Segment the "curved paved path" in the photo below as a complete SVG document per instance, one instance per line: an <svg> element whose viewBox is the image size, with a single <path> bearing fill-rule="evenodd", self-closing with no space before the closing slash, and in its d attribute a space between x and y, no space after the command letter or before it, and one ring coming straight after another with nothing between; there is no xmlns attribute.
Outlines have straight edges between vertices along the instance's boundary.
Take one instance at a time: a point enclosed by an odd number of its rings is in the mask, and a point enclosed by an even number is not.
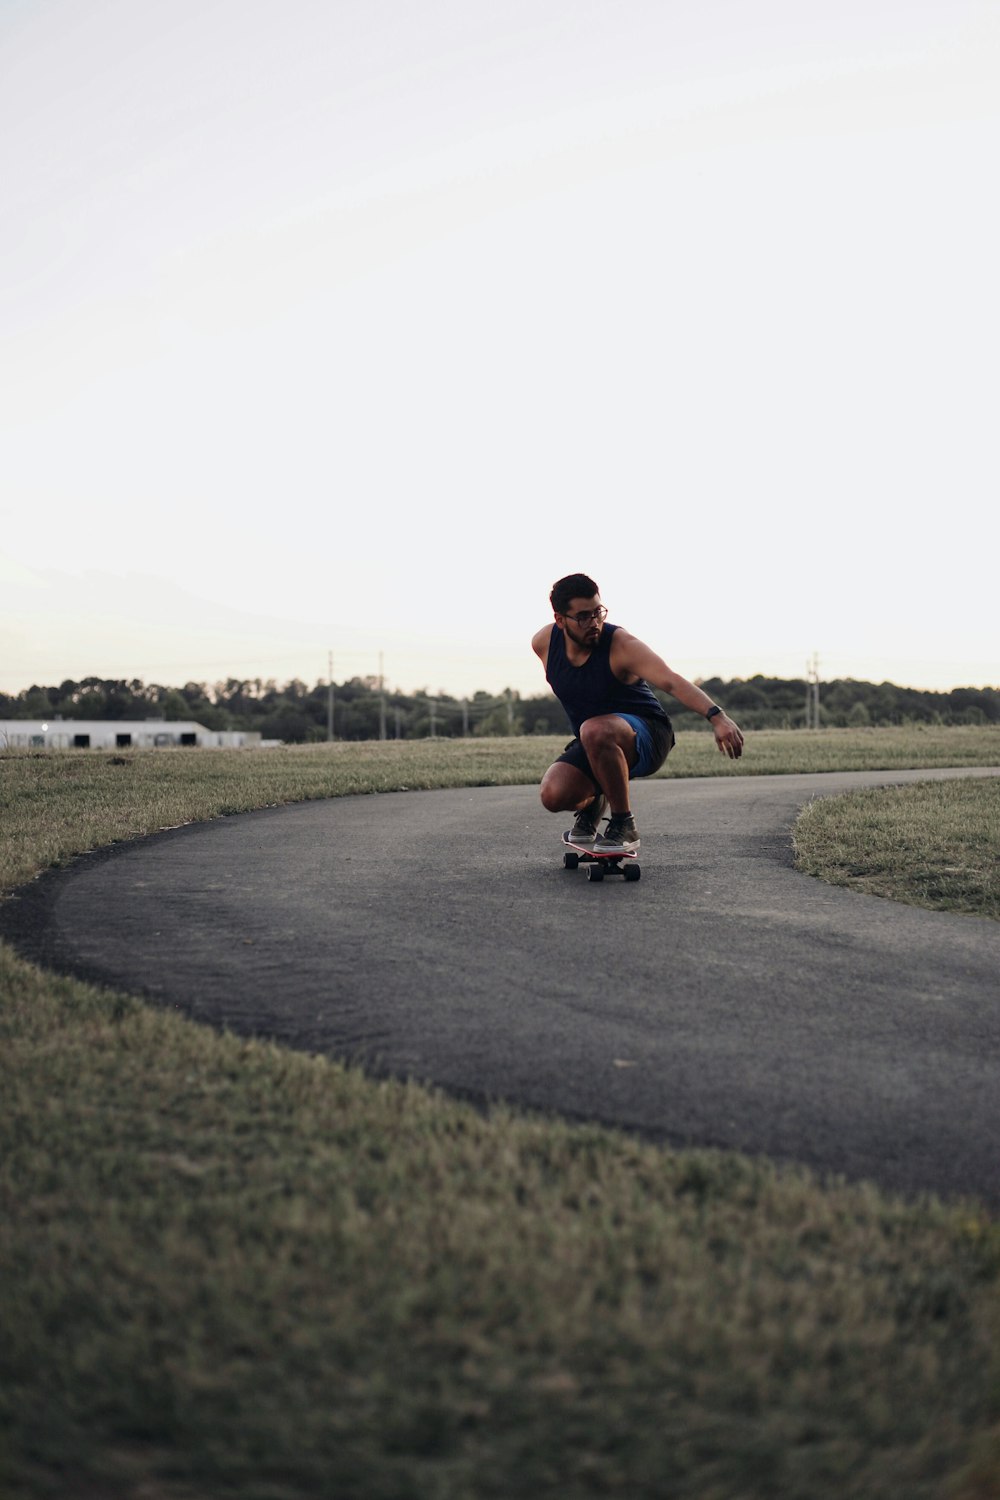
<svg viewBox="0 0 1000 1500"><path fill-rule="evenodd" d="M716 1145L785 1158L906 1190L970 1191L1000 1205L1000 925L981 919L931 913L825 886L791 869L789 828L808 799L857 787L993 772L918 772L653 781L639 790L642 880L595 883L560 866L559 821L540 811L535 788L465 789L312 802L194 825L84 858L27 888L0 909L0 930L47 965L148 996L198 1019L432 1082L474 1099L505 1097L539 1109L615 1123L676 1143Z"/></svg>

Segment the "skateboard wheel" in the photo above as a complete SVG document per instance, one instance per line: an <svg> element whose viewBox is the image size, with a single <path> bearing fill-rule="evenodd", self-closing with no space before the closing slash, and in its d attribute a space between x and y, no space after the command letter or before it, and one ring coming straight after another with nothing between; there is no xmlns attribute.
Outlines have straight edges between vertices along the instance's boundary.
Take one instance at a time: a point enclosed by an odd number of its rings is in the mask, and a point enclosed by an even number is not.
<svg viewBox="0 0 1000 1500"><path fill-rule="evenodd" d="M599 864L595 863L588 868L588 878L592 881L602 881L604 878L604 870Z"/></svg>
<svg viewBox="0 0 1000 1500"><path fill-rule="evenodd" d="M564 867L569 870L577 870L579 863L579 855L568 852L564 854Z"/></svg>
<svg viewBox="0 0 1000 1500"><path fill-rule="evenodd" d="M640 879L641 874L641 870L638 864L630 864L625 866L623 873L626 881L634 882Z"/></svg>

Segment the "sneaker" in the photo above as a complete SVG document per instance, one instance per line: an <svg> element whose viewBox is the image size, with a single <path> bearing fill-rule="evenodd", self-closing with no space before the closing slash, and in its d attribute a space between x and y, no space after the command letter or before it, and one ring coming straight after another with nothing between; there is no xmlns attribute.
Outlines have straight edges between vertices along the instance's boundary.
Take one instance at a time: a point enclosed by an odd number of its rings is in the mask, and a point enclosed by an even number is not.
<svg viewBox="0 0 1000 1500"><path fill-rule="evenodd" d="M634 817L631 812L610 815L605 832L596 839L594 848L604 851L619 849L626 851L637 851L640 845L640 840Z"/></svg>
<svg viewBox="0 0 1000 1500"><path fill-rule="evenodd" d="M569 836L572 843L593 842L597 837L599 820L603 815L607 804L604 795L598 795L582 810L578 814Z"/></svg>

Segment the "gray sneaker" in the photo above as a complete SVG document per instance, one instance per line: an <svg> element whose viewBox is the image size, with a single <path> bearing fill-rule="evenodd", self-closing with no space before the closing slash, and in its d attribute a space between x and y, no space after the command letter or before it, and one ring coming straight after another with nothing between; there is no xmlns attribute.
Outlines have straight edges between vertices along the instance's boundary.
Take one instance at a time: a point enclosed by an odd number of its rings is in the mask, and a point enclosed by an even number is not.
<svg viewBox="0 0 1000 1500"><path fill-rule="evenodd" d="M574 824L569 836L571 842L582 843L592 842L597 838L598 822L604 814L607 804L606 799L602 794L595 797L589 805L578 813Z"/></svg>
<svg viewBox="0 0 1000 1500"><path fill-rule="evenodd" d="M616 849L624 851L637 851L640 845L640 840L634 817L631 812L610 815L605 832L597 837L594 849L609 852Z"/></svg>

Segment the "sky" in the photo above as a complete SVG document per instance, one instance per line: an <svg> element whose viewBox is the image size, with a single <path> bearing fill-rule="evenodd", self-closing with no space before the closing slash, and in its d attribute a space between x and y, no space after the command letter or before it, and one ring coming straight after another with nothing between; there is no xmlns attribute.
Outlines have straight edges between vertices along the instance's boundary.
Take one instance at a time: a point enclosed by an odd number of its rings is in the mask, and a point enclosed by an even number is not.
<svg viewBox="0 0 1000 1500"><path fill-rule="evenodd" d="M529 638L550 617L549 587L567 572L590 573L611 613L687 677L802 676L815 653L822 679L847 676L928 688L1000 684L995 575L998 546L1000 2L993 0L282 0L0 0L0 691L91 675L175 684L235 677L319 681L377 674L403 690L545 692Z"/></svg>

